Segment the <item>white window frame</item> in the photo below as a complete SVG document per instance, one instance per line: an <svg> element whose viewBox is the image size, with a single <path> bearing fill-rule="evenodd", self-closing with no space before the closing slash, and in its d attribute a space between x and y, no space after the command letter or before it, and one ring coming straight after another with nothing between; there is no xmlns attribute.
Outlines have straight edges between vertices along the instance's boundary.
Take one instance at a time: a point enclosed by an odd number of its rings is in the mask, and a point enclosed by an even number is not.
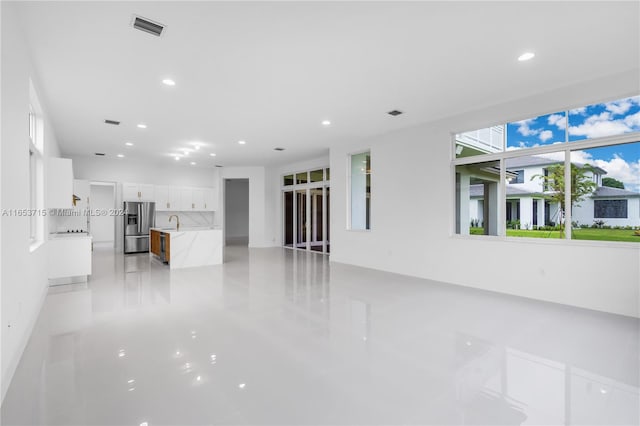
<svg viewBox="0 0 640 426"><path fill-rule="evenodd" d="M28 149L27 149L29 165L28 169L29 173L29 241L30 251L34 251L44 243L45 224L44 219L44 149L45 145L44 134L44 125L42 109L32 83L30 81L30 101L28 115Z"/></svg>
<svg viewBox="0 0 640 426"><path fill-rule="evenodd" d="M307 207L305 220L310 224L311 222L311 202L310 189L315 189L322 188L323 192L323 200L322 209L326 212L326 190L330 185L330 180L327 179L327 170L331 166L325 165L297 171L284 173L280 174L280 181L281 193L280 202L282 210L281 216L282 220L282 227L281 231L282 241L282 247L294 250L303 250L310 251L311 239L311 227L309 226L306 231L306 244L305 248L300 248L296 247L297 233L297 199L296 195L297 191L302 190L306 191L305 195ZM294 212L293 223L293 247L285 246L286 234L286 224L284 210L285 192L292 192L293 196L293 208ZM322 169L323 177L323 181L311 182L311 172ZM307 183L301 184L297 184L296 175L300 173L307 173ZM289 175L293 175L293 184L289 185L284 185L284 178ZM313 251L319 254L327 254L326 235L323 241L323 251ZM323 229L325 229L329 218L323 214Z"/></svg>
<svg viewBox="0 0 640 426"><path fill-rule="evenodd" d="M351 198L352 192L352 174L351 170L352 166L352 156L368 153L371 158L372 156L372 151L370 148L348 153L346 158L347 166L346 164L347 172L347 183L346 181L347 188L346 192L347 196L346 203L346 211L347 215L346 222L347 226L345 230L353 232L371 232L373 228L373 190L372 192L373 184L373 174L370 172L371 188L369 199L370 212L369 213L369 229L353 229L352 224L352 207L351 209L352 202Z"/></svg>
<svg viewBox="0 0 640 426"><path fill-rule="evenodd" d="M449 215L454 219L450 224L450 235L455 238L494 239L509 241L524 241L548 244L565 244L569 242L576 244L585 244L603 246L625 246L637 244L632 242L598 241L586 240L577 240L571 239L571 226L565 226L565 239L546 239L519 237L507 237L506 232L505 179L505 168L503 163L508 159L526 156L538 155L561 152L565 152L565 183L567 187L565 191L565 214L564 221L567 225L572 223L571 200L571 152L576 151L631 143L640 142L640 132L631 132L626 134L569 142L558 144L513 150L467 157L455 158L456 133L451 134L452 153L451 170L451 186L453 197L453 214ZM501 161L501 173L499 199L499 206L503 213L498 215L498 221L499 227L497 236L478 235L465 235L457 234L455 226L456 192L456 182L455 175L456 166L472 164L490 161Z"/></svg>

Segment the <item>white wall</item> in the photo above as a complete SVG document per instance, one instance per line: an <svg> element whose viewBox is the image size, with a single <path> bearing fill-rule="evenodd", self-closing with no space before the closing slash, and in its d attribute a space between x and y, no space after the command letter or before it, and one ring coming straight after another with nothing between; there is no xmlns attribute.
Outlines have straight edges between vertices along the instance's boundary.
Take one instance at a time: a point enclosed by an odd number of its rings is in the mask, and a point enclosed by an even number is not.
<svg viewBox="0 0 640 426"><path fill-rule="evenodd" d="M46 112L46 101L43 90L39 87L35 73L27 53L27 45L19 27L13 4L9 2L0 2L2 35L1 126L0 172L1 176L0 192L2 209L20 209L29 207L29 173L28 134L29 78L33 80L44 114L44 164L46 177L47 158L59 156L59 149ZM39 313L48 287L47 272L47 243L31 252L29 246L29 218L5 216L1 218L1 271L0 275L2 308L1 341L2 395L3 399ZM48 220L44 220L44 235L48 235Z"/></svg>
<svg viewBox="0 0 640 426"><path fill-rule="evenodd" d="M332 247L331 260L472 287L631 316L639 317L640 245L611 244L581 241L568 242L541 240L536 242L485 236L471 237L451 236L455 218L453 176L450 164L452 154L451 141L452 133L534 116L549 112L637 94L640 90L636 70L510 103L357 142L345 141L331 149L332 225ZM346 161L348 153L371 148L372 186L371 232L346 231L347 174Z"/></svg>
<svg viewBox="0 0 640 426"><path fill-rule="evenodd" d="M225 179L225 235L226 240L248 241L249 233L249 181L246 179Z"/></svg>
<svg viewBox="0 0 640 426"><path fill-rule="evenodd" d="M115 221L113 216L95 215L90 216L90 228L94 243L109 242L113 243L115 240ZM92 211L101 210L107 210L115 208L115 185L90 185L90 207Z"/></svg>

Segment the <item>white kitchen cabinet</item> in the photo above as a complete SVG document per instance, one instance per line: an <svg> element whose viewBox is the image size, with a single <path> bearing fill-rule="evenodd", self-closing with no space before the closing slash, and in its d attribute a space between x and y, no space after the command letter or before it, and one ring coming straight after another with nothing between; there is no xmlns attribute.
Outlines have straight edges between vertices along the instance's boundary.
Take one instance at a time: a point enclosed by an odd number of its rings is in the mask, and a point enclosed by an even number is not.
<svg viewBox="0 0 640 426"><path fill-rule="evenodd" d="M71 235L73 236L62 235L62 236L51 238L48 242L49 247L48 250L48 279L56 279L76 277L85 277L92 274L91 251L91 245L92 241L91 237L87 236Z"/></svg>
<svg viewBox="0 0 640 426"><path fill-rule="evenodd" d="M203 190L204 194L204 210L209 211L216 211L217 209L217 194L214 188L206 188Z"/></svg>
<svg viewBox="0 0 640 426"><path fill-rule="evenodd" d="M154 193L155 193L156 211L179 211L182 209L181 204L181 188L177 187L162 185L158 185L160 186L155 186Z"/></svg>
<svg viewBox="0 0 640 426"><path fill-rule="evenodd" d="M123 201L139 201L139 195L138 184L132 183L123 183L122 186Z"/></svg>
<svg viewBox="0 0 640 426"><path fill-rule="evenodd" d="M158 185L154 188L156 207L156 211L215 211L217 208L217 192L215 188L193 187L180 187L164 185Z"/></svg>
<svg viewBox="0 0 640 426"><path fill-rule="evenodd" d="M193 188L192 202L193 210L197 211L201 211L206 210L205 205L205 189L203 188Z"/></svg>
<svg viewBox="0 0 640 426"><path fill-rule="evenodd" d="M47 202L46 204L47 208L60 209L68 209L73 208L73 172L71 159L57 158L49 158L47 165Z"/></svg>
<svg viewBox="0 0 640 426"><path fill-rule="evenodd" d="M155 203L156 211L167 211L171 209L169 198L170 186L155 186Z"/></svg>
<svg viewBox="0 0 640 426"><path fill-rule="evenodd" d="M123 183L122 185L123 201L155 201L155 189L154 185L150 184L128 183Z"/></svg>
<svg viewBox="0 0 640 426"><path fill-rule="evenodd" d="M182 187L179 189L180 197L180 211L194 211L193 194L193 188L189 187Z"/></svg>
<svg viewBox="0 0 640 426"><path fill-rule="evenodd" d="M140 194L140 201L148 201L152 202L155 201L155 186L151 184L139 184L138 186Z"/></svg>

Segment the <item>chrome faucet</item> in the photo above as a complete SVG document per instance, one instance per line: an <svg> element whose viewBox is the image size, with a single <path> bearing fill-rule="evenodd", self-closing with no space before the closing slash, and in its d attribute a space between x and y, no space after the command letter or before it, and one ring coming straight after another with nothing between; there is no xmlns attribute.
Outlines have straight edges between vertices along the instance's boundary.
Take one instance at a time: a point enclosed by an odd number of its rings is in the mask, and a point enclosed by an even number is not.
<svg viewBox="0 0 640 426"><path fill-rule="evenodd" d="M179 230L180 226L180 223L178 215L170 215L169 218L169 222L171 222L172 218L175 217L176 219L177 225L176 230Z"/></svg>

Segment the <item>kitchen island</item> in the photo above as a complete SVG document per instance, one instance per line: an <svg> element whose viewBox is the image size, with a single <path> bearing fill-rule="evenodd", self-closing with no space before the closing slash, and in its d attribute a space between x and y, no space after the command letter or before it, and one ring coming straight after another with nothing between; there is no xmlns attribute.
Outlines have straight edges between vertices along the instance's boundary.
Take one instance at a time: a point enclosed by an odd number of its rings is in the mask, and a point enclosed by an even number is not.
<svg viewBox="0 0 640 426"><path fill-rule="evenodd" d="M156 228L150 228L150 234L151 248L150 253L169 265L170 269L223 264L223 247L222 230L209 228L182 228L178 229Z"/></svg>

